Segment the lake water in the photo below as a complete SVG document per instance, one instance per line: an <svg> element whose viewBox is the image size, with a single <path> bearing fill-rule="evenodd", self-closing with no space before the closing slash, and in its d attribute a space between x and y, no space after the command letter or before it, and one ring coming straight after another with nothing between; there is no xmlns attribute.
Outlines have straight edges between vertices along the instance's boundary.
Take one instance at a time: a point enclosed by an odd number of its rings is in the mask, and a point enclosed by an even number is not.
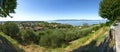
<svg viewBox="0 0 120 52"><path fill-rule="evenodd" d="M67 21L63 20L65 21L46 21L50 23L53 22L65 24L70 24L76 26L83 25L81 24L88 23L90 25L95 24L106 23L106 20L81 20L77 21L79 20L75 21L71 21L65 20Z"/></svg>

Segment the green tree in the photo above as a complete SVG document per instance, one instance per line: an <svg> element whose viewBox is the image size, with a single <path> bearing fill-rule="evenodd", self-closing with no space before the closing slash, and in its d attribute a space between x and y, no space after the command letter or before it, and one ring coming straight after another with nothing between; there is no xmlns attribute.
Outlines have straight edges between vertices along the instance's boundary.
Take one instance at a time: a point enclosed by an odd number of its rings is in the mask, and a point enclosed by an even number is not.
<svg viewBox="0 0 120 52"><path fill-rule="evenodd" d="M103 0L100 2L99 13L102 18L105 18L111 21L119 20L120 18L120 0Z"/></svg>
<svg viewBox="0 0 120 52"><path fill-rule="evenodd" d="M15 11L17 4L17 0L0 0L0 17L8 17L6 16L13 17L9 15L11 14L9 13L15 13Z"/></svg>
<svg viewBox="0 0 120 52"><path fill-rule="evenodd" d="M38 43L39 41L39 35L38 37L32 29L26 29L24 35L23 34L24 39L26 42L27 43Z"/></svg>
<svg viewBox="0 0 120 52"><path fill-rule="evenodd" d="M51 48L60 47L64 43L64 35L63 32L61 32L61 30L55 30L55 31L54 30L49 30L49 32L47 30L45 35L43 35L40 37L40 40L39 40L39 45L41 45L41 46L45 46L45 47L51 47ZM49 32L50 32L50 33Z"/></svg>
<svg viewBox="0 0 120 52"><path fill-rule="evenodd" d="M3 25L3 30L2 31L6 34L14 38L18 38L16 37L18 32L19 32L19 29L16 23L12 22L8 21L10 22L5 22Z"/></svg>

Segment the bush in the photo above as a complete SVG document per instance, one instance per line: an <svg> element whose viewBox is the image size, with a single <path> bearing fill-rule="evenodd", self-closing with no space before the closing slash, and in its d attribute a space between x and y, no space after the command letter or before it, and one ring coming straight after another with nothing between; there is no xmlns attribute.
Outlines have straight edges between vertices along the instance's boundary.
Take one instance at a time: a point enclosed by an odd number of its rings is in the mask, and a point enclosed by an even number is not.
<svg viewBox="0 0 120 52"><path fill-rule="evenodd" d="M34 43L38 44L39 42L39 35L38 35L31 29L27 29L25 30L21 30L18 35L19 36L18 41L23 44L27 44Z"/></svg>
<svg viewBox="0 0 120 52"><path fill-rule="evenodd" d="M49 33L51 34L46 34L42 36L41 37L39 43L41 45L47 47L52 47L53 48L61 46L61 44L65 41L62 39L65 39L61 36L63 36L61 32L59 35L59 31L55 31L53 32Z"/></svg>
<svg viewBox="0 0 120 52"><path fill-rule="evenodd" d="M5 22L2 26L3 29L2 30L4 33L12 37L13 38L17 38L17 34L19 31L19 29L16 23L8 21L9 22Z"/></svg>
<svg viewBox="0 0 120 52"><path fill-rule="evenodd" d="M68 42L72 41L72 40L76 39L76 36L74 35L77 35L76 32L70 31L66 31L65 36L65 41Z"/></svg>
<svg viewBox="0 0 120 52"><path fill-rule="evenodd" d="M38 41L35 41L39 39L38 38L34 31L30 29L26 29L26 31L24 35L24 40L27 42L34 43Z"/></svg>

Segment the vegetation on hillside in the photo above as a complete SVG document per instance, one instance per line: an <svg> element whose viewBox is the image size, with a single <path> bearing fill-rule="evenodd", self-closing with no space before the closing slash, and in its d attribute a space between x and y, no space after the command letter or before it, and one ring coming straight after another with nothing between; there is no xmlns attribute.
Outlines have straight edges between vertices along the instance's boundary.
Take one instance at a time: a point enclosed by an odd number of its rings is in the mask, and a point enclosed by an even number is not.
<svg viewBox="0 0 120 52"><path fill-rule="evenodd" d="M100 24L96 24L92 25L84 24L81 26L74 26L67 24L54 23L42 22L13 22L7 21L9 22L4 22L0 24L0 31L4 33L8 36L9 36L15 40L23 46L26 46L34 44L34 45L41 46L45 48L49 48L47 49L52 48L52 49L57 48L62 48L60 47L64 48L71 44L70 42L71 42L78 39L82 38L84 39L80 41L82 42L86 42L88 38L92 37L93 36L89 34L96 32L99 29L112 23L107 22L109 23L106 24L102 23ZM15 46L17 46L16 44ZM39 27L41 28L38 28ZM85 37L87 38L84 38Z"/></svg>
<svg viewBox="0 0 120 52"><path fill-rule="evenodd" d="M90 26L87 24L83 24L83 26L77 26L73 27L72 25L63 24L55 23L42 23L44 22L38 23L40 22L36 23L22 23L18 24L20 23L16 24L15 22L4 22L4 24L1 24L1 31L11 37L15 39L20 43L24 45L30 44L32 43L40 45L46 47L50 47L54 48L56 47L60 47L64 44L70 44L68 43L79 38L86 36L90 33L95 31L102 27L102 23L101 25L94 25ZM42 27L42 30L34 30L35 27ZM20 30L20 27L24 27L22 28ZM42 26L40 25L41 23L42 25ZM32 25L33 24L35 25Z"/></svg>
<svg viewBox="0 0 120 52"><path fill-rule="evenodd" d="M11 48L15 50L15 52L24 52L24 50L20 44L15 40L2 32L0 32L0 37L4 40L4 44L5 44L3 47L7 45L9 47L10 45L10 48L5 48L7 49L11 49ZM1 39L1 41L2 41L2 40ZM0 49L0 51L1 51L1 50Z"/></svg>

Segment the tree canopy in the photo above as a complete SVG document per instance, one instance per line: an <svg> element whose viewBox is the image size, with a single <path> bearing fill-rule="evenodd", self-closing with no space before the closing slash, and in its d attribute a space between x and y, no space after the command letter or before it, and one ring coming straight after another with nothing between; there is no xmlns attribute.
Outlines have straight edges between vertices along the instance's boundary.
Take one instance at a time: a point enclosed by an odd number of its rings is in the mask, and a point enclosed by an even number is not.
<svg viewBox="0 0 120 52"><path fill-rule="evenodd" d="M105 18L111 21L120 20L120 0L102 0L100 3L99 11L99 15L103 18Z"/></svg>
<svg viewBox="0 0 120 52"><path fill-rule="evenodd" d="M6 16L13 17L9 14L11 13L15 13L15 10L17 5L17 1L15 0L0 0L0 17L8 17Z"/></svg>

